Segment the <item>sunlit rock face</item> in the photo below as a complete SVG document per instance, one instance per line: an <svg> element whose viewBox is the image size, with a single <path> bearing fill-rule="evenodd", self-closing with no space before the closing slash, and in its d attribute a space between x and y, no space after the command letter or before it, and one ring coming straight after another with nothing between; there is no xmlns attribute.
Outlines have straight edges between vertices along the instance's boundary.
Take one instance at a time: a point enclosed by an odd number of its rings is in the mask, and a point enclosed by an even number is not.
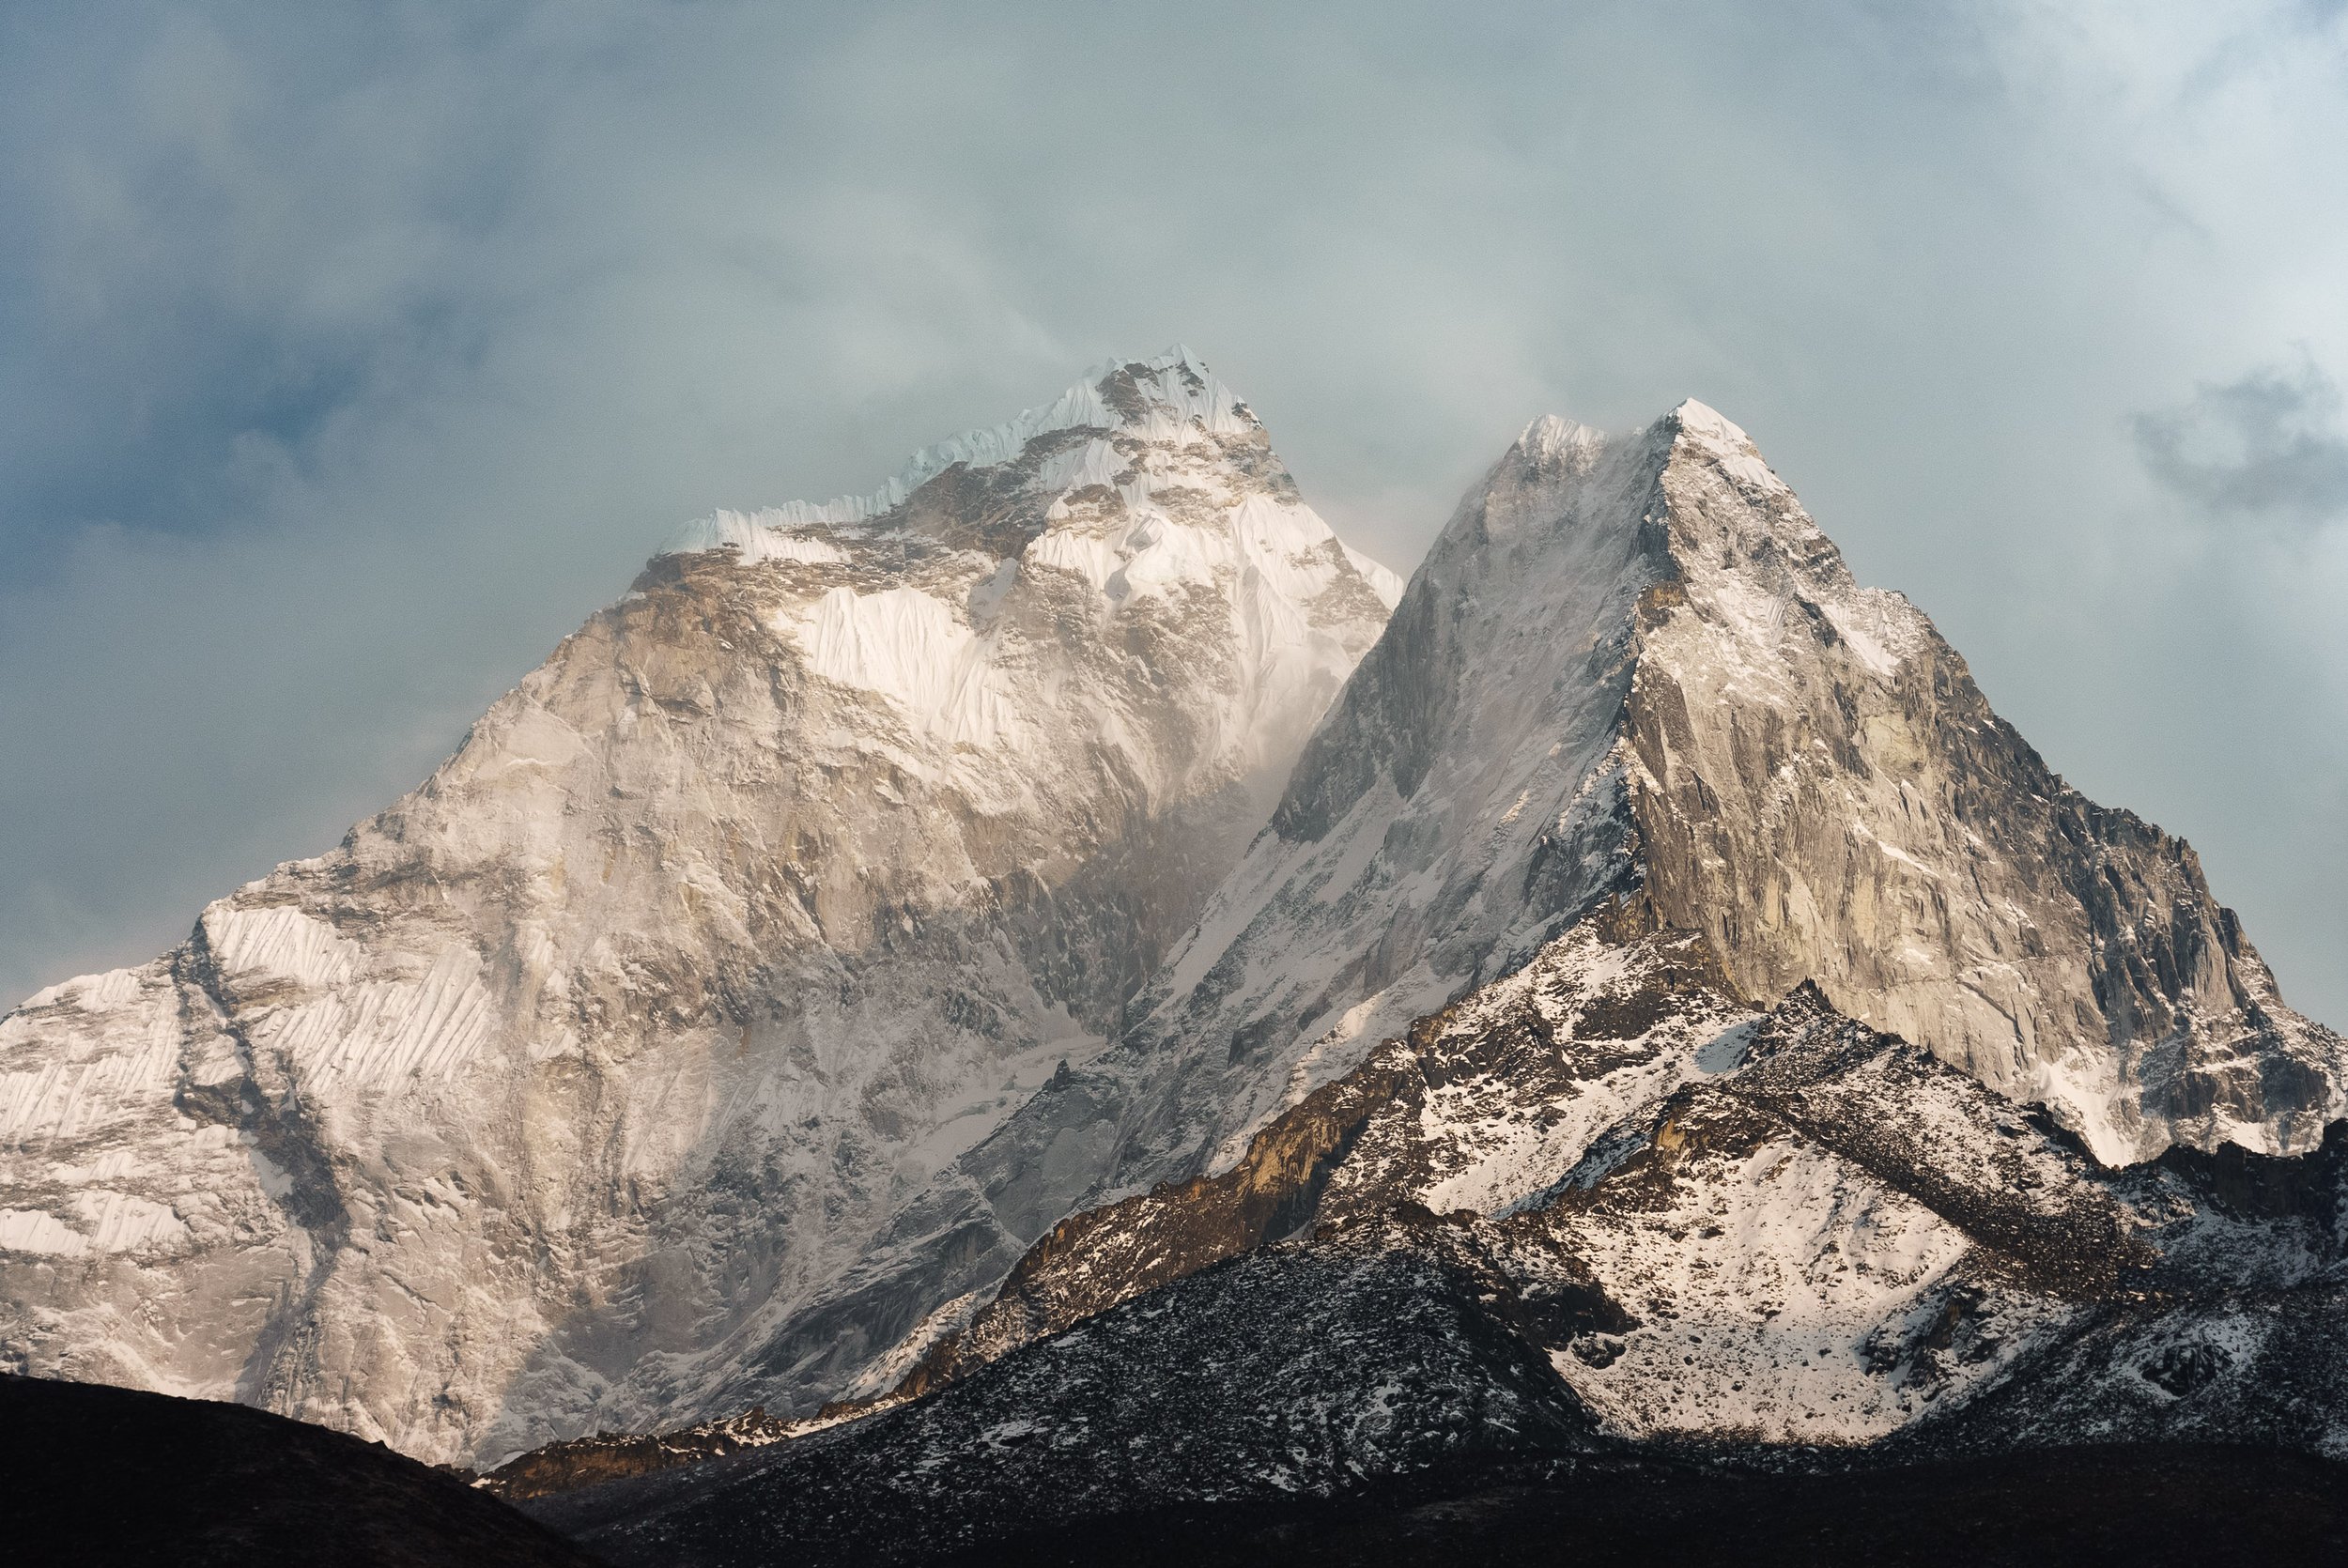
<svg viewBox="0 0 2348 1568"><path fill-rule="evenodd" d="M2046 1102L2110 1165L2148 1159L2172 1145L2301 1154L2341 1110L2341 1040L2284 1007L2266 967L2208 889L2191 848L2126 812L2098 807L2063 783L1986 703L1956 653L1899 594L1856 588L1835 550L1738 429L1699 406L1686 406L1659 484L1672 574L1641 606L1640 655L1624 724L1649 895L1667 921L1705 930L1747 992L1773 998L1812 978L1849 1015L1923 1045L2009 1099Z"/></svg>
<svg viewBox="0 0 2348 1568"><path fill-rule="evenodd" d="M697 524L488 713L429 781L317 859L291 864L207 908L187 943L151 964L52 987L0 1022L0 1357L10 1369L246 1400L440 1458L487 1459L598 1427L646 1430L848 1381L935 1304L1006 1268L1028 1237L935 1235L922 1193L1050 1078L1087 1062L1262 823L1306 734L1382 627L1400 583L1338 541L1301 500L1253 413L1186 352L1104 368L1050 407L926 452L879 496ZM843 1288L877 1254L905 1267L894 1293Z"/></svg>
<svg viewBox="0 0 2348 1568"><path fill-rule="evenodd" d="M2070 790L1985 702L1960 658L1901 595L1864 588L1741 430L1692 402L1637 434L1612 438L1552 418L1535 423L1465 500L1413 580L1387 630L1307 746L1272 823L1135 1007L1139 1025L1095 1068L1099 1094L1120 1107L1120 1178L1132 1182L1229 1162L1263 1118L1347 1070L1413 1020L1506 974L1607 899L1635 898L1661 926L1703 933L1738 992L1764 1004L1812 979L1848 1016L1914 1041L2010 1099L2045 1102L2108 1164L2129 1163L2176 1145L2298 1153L2343 1109L2340 1038L2292 1012L2185 844Z"/></svg>

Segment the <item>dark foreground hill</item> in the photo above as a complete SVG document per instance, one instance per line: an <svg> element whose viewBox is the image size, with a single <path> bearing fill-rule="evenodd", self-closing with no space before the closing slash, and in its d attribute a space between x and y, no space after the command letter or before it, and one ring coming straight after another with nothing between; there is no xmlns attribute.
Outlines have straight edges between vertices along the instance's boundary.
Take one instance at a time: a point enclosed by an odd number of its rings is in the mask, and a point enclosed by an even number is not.
<svg viewBox="0 0 2348 1568"><path fill-rule="evenodd" d="M1839 1471L1771 1473L1630 1455L1458 1464L1329 1499L1238 1502L1119 1513L1033 1528L1014 1514L979 1523L956 1508L873 1511L801 1540L780 1542L761 1530L749 1499L699 1521L698 1540L670 1539L622 1560L680 1565L767 1561L813 1568L834 1563L1034 1568L1115 1563L1120 1568L1243 1568L1274 1561L1290 1568L1446 1563L1606 1568L1667 1561L1682 1568L2014 1568L2048 1563L2073 1568L2224 1568L2348 1561L2348 1466L2285 1451L2206 1445L2105 1445ZM561 1499L530 1505L564 1513Z"/></svg>
<svg viewBox="0 0 2348 1568"><path fill-rule="evenodd" d="M506 1505L443 1472L357 1438L236 1405L176 1398L107 1387L0 1376L1 1560L14 1568L231 1565L258 1568L592 1568L597 1560Z"/></svg>
<svg viewBox="0 0 2348 1568"><path fill-rule="evenodd" d="M1214 1568L1276 1561L1292 1568L1389 1563L1738 1565L1742 1568L1932 1568L2047 1564L2206 1567L2348 1561L2348 1469L2324 1460L2253 1449L2107 1447L2055 1451L1839 1475L1717 1475L1654 1466L1587 1466L1553 1476L1423 1487L1378 1501L1116 1520L1081 1531L1065 1529L947 1555L938 1561L1048 1565L1116 1562L1123 1568Z"/></svg>

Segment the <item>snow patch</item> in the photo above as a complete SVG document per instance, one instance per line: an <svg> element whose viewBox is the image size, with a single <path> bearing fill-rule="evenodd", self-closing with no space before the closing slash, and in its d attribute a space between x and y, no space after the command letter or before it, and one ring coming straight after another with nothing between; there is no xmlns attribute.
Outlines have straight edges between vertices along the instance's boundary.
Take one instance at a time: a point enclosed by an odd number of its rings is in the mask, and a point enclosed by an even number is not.
<svg viewBox="0 0 2348 1568"><path fill-rule="evenodd" d="M829 518L811 517L786 508L769 507L747 514L726 509L683 525L658 548L657 555L681 555L733 548L743 564L778 561L817 565L844 563L851 559L846 552L819 535L800 530L827 525ZM805 503L794 502L793 507L804 508Z"/></svg>
<svg viewBox="0 0 2348 1568"><path fill-rule="evenodd" d="M811 671L827 680L886 698L915 730L950 742L985 746L1018 729L1013 695L990 666L990 641L965 623L952 607L915 588L900 586L863 595L847 587L831 588L808 609L781 612L776 629L796 639Z"/></svg>
<svg viewBox="0 0 2348 1568"><path fill-rule="evenodd" d="M90 1252L90 1239L42 1210L0 1209L0 1252L13 1252L39 1256L78 1257Z"/></svg>
<svg viewBox="0 0 2348 1568"><path fill-rule="evenodd" d="M352 974L353 951L331 927L294 907L282 905L254 909L223 902L209 907L202 917L205 930L224 974L241 987L275 982L322 989L342 983Z"/></svg>

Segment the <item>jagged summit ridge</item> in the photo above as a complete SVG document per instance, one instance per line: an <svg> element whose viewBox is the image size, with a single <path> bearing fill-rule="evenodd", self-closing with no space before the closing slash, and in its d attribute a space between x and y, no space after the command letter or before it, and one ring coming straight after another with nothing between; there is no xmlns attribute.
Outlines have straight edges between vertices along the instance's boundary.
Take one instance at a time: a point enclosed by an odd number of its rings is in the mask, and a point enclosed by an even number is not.
<svg viewBox="0 0 2348 1568"><path fill-rule="evenodd" d="M1252 411L1187 346L1178 345L1147 361L1103 361L1051 403L1023 411L1017 418L924 447L875 492L818 502L796 500L746 512L724 509L680 528L662 546L662 553L682 554L731 546L748 552L768 547L753 530L781 533L796 530L852 527L882 518L903 506L920 486L955 465L988 469L1017 460L1038 438L1065 431L1135 429L1146 437L1164 437L1192 423L1206 435L1242 435L1259 424ZM1102 389L1121 377L1130 392L1113 407Z"/></svg>
<svg viewBox="0 0 2348 1568"><path fill-rule="evenodd" d="M1321 623L1350 627L1380 620L1401 592L1400 578L1341 542L1303 500L1252 411L1188 349L1177 347L1152 360L1105 363L1053 403L1008 423L925 449L897 483L864 504L718 514L688 530L665 559L721 553L747 567L765 561L843 565L937 544L1003 560L1016 553L1024 571L1075 573L1089 601L1125 623L1198 613L1197 593L1210 591L1228 611L1236 663L1223 683L1229 702L1206 715L1195 754L1210 769L1227 765L1237 743L1252 785L1270 802L1309 719L1323 708L1361 648L1332 645ZM1000 697L1003 660L1026 657L999 628L1000 580L939 591L912 580L876 596L838 587L798 619L794 633L825 674L889 697L916 728L957 745L992 742L1007 719ZM1130 758L1155 785L1171 753ZM1117 746L1125 728L1111 712L1104 740Z"/></svg>

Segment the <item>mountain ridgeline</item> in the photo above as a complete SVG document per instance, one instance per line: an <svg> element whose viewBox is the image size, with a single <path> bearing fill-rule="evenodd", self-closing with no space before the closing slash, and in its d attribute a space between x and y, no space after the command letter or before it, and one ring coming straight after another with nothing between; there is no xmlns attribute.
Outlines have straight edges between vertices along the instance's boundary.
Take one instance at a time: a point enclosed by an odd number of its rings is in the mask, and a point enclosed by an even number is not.
<svg viewBox="0 0 2348 1568"><path fill-rule="evenodd" d="M1692 401L1628 436L1537 420L1470 492L1405 589L1306 509L1250 409L1184 351L1103 368L1050 407L927 451L876 496L703 521L494 709L432 780L344 842L210 905L186 945L150 965L53 987L0 1022L0 1357L11 1370L247 1400L437 1458L503 1467L488 1482L617 1562L901 1558L1228 1505L1273 1512L1409 1476L1432 1498L1633 1465L1986 1465L2012 1448L2103 1441L2248 1443L2348 1457L2347 1045L2294 1011L2184 842L2074 792L1986 704L1959 656L1901 595L1864 587L1740 429Z"/></svg>
<svg viewBox="0 0 2348 1568"><path fill-rule="evenodd" d="M1259 826L1305 734L1381 627L1400 583L1342 545L1301 500L1250 409L1180 352L1104 369L1045 409L925 453L881 497L713 519L688 531L488 713L431 779L319 858L291 864L207 908L185 945L150 964L53 987L0 1022L0 1360L24 1371L250 1401L437 1459L480 1461L605 1425L638 1430L832 1391L935 1302L998 1278L1028 1238L933 1237L922 1193L1065 1064L1087 1060ZM904 1292L837 1299L872 1255L916 1260Z"/></svg>

